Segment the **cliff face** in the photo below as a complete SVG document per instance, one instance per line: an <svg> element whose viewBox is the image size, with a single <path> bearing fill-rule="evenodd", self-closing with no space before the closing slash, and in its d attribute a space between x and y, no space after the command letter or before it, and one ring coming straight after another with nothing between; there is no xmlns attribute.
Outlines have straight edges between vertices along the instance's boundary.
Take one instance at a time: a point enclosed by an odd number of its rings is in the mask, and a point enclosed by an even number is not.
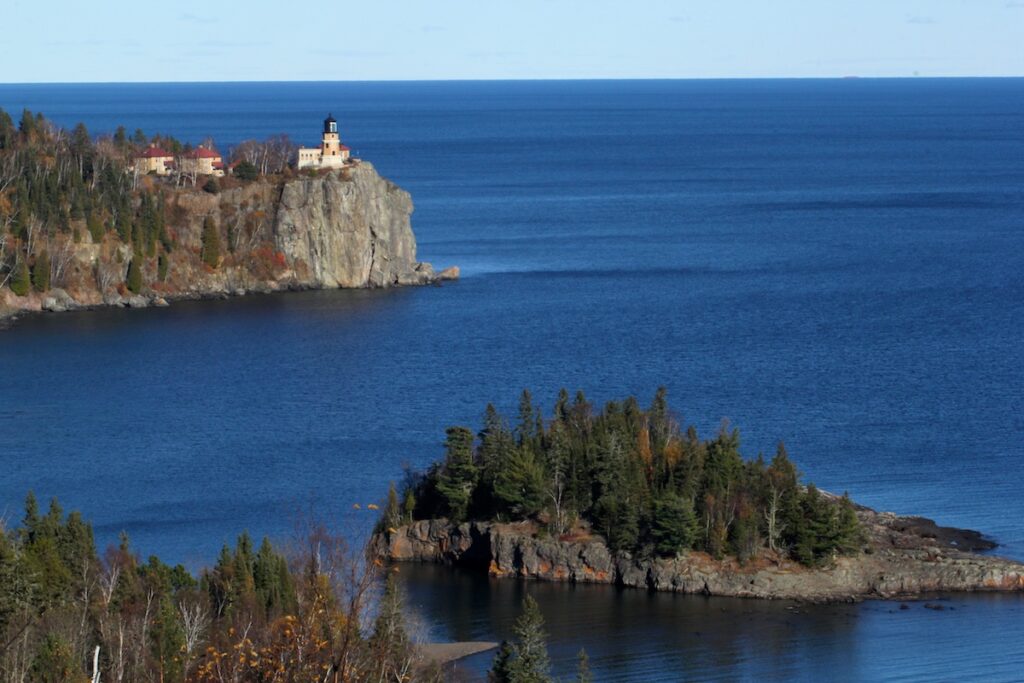
<svg viewBox="0 0 1024 683"><path fill-rule="evenodd" d="M56 237L49 253L60 265L51 290L16 297L9 287L0 288L0 311L64 310L100 305L145 306L175 299L235 295L293 289L383 287L425 284L459 276L456 267L436 274L429 263L416 262L416 242L409 219L414 208L409 194L378 174L371 164L364 162L343 170L282 180L259 179L212 194L198 189L164 189L164 207L173 246L162 258L154 248L140 254L110 231L94 242L83 225L76 230L77 242L69 235ZM214 225L220 247L216 266L202 262L204 223ZM128 290L128 271L132 259L140 259L143 286L134 292Z"/></svg>
<svg viewBox="0 0 1024 683"><path fill-rule="evenodd" d="M392 183L380 177L368 163L354 167L347 181L340 180L337 174L295 180L283 186L273 227L273 239L278 249L293 263L305 263L307 268L300 278L303 283L319 287L384 287L397 284L419 284L433 279L433 272L429 265L416 263L416 241L409 222L413 207L410 195Z"/></svg>
<svg viewBox="0 0 1024 683"><path fill-rule="evenodd" d="M813 570L783 559L758 559L741 566L735 559L716 560L703 553L693 552L677 558L636 558L626 554L613 554L599 537L565 540L538 537L532 524L467 523L455 526L444 520L420 521L375 537L376 554L392 561L434 562L477 566L494 576L590 583L604 583L677 592L724 596L821 601L840 601L870 598L894 598L946 591L1024 591L1024 565L1012 561L966 552L962 548L989 546L977 534L939 527L927 520L862 510L858 513L868 536L866 551L851 557L838 557L832 567Z"/></svg>

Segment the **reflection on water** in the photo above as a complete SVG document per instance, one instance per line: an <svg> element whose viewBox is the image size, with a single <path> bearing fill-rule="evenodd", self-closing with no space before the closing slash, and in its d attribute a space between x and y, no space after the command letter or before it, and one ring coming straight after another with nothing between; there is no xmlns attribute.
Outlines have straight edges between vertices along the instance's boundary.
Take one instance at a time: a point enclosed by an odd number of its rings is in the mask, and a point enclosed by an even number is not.
<svg viewBox="0 0 1024 683"><path fill-rule="evenodd" d="M904 603L873 601L860 604L810 605L787 601L766 601L682 595L612 587L500 580L463 570L427 565L401 565L400 570L412 610L430 625L429 637L438 640L500 640L507 637L527 591L541 604L550 638L550 650L557 674L565 680L572 677L579 648L586 647L598 680L818 680L924 680L969 679L973 670L980 680L1014 680L1024 669L1024 656L1015 641L1020 637L1024 598L1013 595L962 595L945 597L928 604L942 604L943 610L927 609L922 601ZM493 652L465 659L457 669L472 679L482 678L490 665Z"/></svg>

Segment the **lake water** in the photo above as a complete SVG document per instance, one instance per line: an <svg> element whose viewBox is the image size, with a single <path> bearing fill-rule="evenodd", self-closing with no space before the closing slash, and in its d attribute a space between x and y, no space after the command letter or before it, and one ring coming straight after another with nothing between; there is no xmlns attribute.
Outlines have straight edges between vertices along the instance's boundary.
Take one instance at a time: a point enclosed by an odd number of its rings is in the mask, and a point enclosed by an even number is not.
<svg viewBox="0 0 1024 683"><path fill-rule="evenodd" d="M866 504L984 531L1004 545L1000 552L1024 560L1024 369L1024 79L925 80L117 85L0 85L0 104L16 118L26 105L69 127L82 120L96 133L122 124L197 141L211 134L223 150L242 139L285 132L306 145L318 141L321 118L333 111L347 145L413 194L420 257L439 266L459 264L465 277L443 287L382 291L314 292L173 305L170 309L101 311L27 318L0 334L0 510L16 520L28 488L86 514L104 544L125 528L140 551L199 567L242 531L286 537L298 518L312 513L359 537L373 522L365 504L378 500L406 463L420 468L440 456L445 425L478 424L487 400L511 413L524 386L549 407L561 385L600 401L638 394L645 403L662 383L681 417L708 433L726 416L742 431L745 454L772 451L780 438L809 479ZM600 679L1012 680L1024 677L1023 601L1016 596L955 596L943 612L883 603L815 608L582 587L502 583L432 568L406 569L410 597L434 637L498 639L506 634L524 589L542 596L558 671L569 673L579 646L588 648ZM464 665L479 673L486 656Z"/></svg>

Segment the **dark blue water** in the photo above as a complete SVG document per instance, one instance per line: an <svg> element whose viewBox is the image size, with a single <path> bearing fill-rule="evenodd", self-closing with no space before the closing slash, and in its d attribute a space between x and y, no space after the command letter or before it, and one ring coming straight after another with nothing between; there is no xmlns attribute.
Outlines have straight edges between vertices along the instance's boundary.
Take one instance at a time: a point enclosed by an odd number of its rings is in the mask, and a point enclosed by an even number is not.
<svg viewBox="0 0 1024 683"><path fill-rule="evenodd" d="M549 406L563 384L601 401L666 385L677 411L707 433L725 416L741 428L748 456L784 440L809 479L870 505L982 530L1004 544L1003 553L1024 559L1024 421L1021 400L1024 317L1024 80L622 82L0 86L0 105L16 114L26 105L69 127L81 119L96 133L120 124L197 141L212 134L223 150L242 139L284 132L307 144L316 141L322 116L332 110L348 145L413 194L421 259L462 266L464 280L444 287L382 292L321 292L177 305L165 310L91 312L27 319L0 334L0 441L4 446L0 507L16 518L27 488L83 511L106 542L126 528L140 549L199 566L242 529L283 537L310 510L357 535L372 522L365 509L408 464L420 467L438 457L445 425L476 424L489 399L511 412L524 386ZM603 589L536 586L546 594L558 665L571 668L574 651L583 643L607 678L678 678L1013 679L1024 669L1020 599L957 597L957 611L897 610L883 602L796 615L782 607ZM408 585L435 636L500 638L510 622L520 587L421 572Z"/></svg>

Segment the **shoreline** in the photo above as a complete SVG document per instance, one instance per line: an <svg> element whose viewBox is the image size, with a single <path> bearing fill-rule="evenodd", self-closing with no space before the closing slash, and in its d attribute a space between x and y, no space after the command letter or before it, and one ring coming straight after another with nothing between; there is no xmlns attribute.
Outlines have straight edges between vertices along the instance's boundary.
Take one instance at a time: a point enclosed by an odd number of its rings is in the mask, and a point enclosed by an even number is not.
<svg viewBox="0 0 1024 683"><path fill-rule="evenodd" d="M767 551L742 565L733 557L717 559L696 550L674 558L646 558L625 553L612 553L598 535L547 538L535 523L468 522L455 526L443 519L423 520L378 534L372 541L373 554L385 561L432 563L465 567L494 577L572 583L597 583L659 591L715 596L822 603L855 602L872 599L893 600L924 599L933 595L972 592L1024 592L1024 563L988 554L997 544L977 531L940 526L927 518L899 515L858 507L857 514L868 535L864 548L854 556L836 558L827 568L811 569Z"/></svg>
<svg viewBox="0 0 1024 683"><path fill-rule="evenodd" d="M460 278L459 266L451 266L435 273L428 263L424 264L431 273L429 278L417 283L397 283L387 286L368 285L357 287L327 287L310 283L292 282L284 283L276 282L261 286L228 290L217 290L109 297L99 303L79 303L58 287L43 294L31 295L19 298L32 300L40 304L19 308L0 305L0 330L10 329L19 321L26 318L67 313L84 313L96 310L166 308L175 303L225 300L253 296L316 291L377 290L430 286L440 286L445 282L454 282ZM43 306L46 299L54 299L60 302L56 307Z"/></svg>

